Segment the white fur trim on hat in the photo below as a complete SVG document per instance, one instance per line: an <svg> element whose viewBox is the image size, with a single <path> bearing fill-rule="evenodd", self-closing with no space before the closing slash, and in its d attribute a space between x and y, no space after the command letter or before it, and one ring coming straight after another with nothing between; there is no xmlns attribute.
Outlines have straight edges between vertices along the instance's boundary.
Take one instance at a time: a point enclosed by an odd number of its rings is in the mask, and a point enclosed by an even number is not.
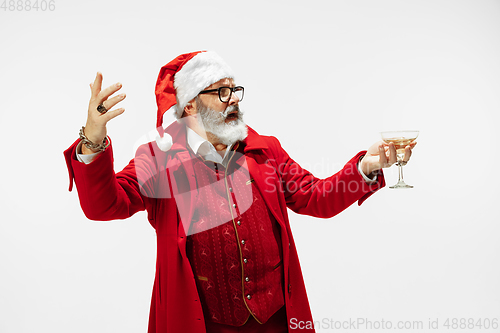
<svg viewBox="0 0 500 333"><path fill-rule="evenodd" d="M176 105L176 115L180 118L187 103L199 94L199 92L214 83L225 78L230 78L234 79L234 74L230 67L226 64L222 58L212 51L208 51L199 53L186 63L174 76L174 87L176 91L177 104Z"/></svg>

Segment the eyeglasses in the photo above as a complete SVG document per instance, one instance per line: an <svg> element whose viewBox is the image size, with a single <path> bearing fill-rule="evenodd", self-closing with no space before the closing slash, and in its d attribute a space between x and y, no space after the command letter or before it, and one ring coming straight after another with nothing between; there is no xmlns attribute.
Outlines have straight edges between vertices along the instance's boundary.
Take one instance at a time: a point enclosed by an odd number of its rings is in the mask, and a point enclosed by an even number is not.
<svg viewBox="0 0 500 333"><path fill-rule="evenodd" d="M222 103L226 103L230 101L233 92L234 93L235 93L239 100L240 101L242 101L244 96L244 87L240 86L237 86L233 88L229 87L219 87L218 89L214 89L206 90L199 92L199 94L204 94L209 93L218 92L219 98L219 99Z"/></svg>

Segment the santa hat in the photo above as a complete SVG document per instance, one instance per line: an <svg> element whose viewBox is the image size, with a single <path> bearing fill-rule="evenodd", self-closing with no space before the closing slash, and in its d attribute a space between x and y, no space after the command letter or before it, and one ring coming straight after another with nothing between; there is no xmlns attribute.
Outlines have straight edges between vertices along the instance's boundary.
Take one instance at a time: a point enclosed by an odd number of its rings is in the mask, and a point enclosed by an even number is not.
<svg viewBox="0 0 500 333"><path fill-rule="evenodd" d="M214 52L208 51L199 51L180 55L161 68L156 85L155 91L158 108L156 125L159 135L156 141L159 148L164 151L168 151L172 144L172 138L164 130L162 125L164 114L168 111L172 111L177 119L181 118L184 111L184 107L203 90L208 86L225 78L234 78L233 70Z"/></svg>

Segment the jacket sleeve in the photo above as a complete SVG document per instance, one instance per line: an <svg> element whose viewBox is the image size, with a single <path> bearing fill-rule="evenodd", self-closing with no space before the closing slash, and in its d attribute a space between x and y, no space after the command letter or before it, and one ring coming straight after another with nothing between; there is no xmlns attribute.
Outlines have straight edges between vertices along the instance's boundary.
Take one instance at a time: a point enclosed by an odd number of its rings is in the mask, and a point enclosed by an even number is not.
<svg viewBox="0 0 500 333"><path fill-rule="evenodd" d="M385 186L385 182L382 170L379 170L377 177L377 182L369 184L365 181L359 172L357 165L360 160L366 153L366 151L362 151L355 155L339 172L325 179L321 179L317 178L308 171L304 169L285 152L276 138L270 136L268 144L275 160L276 165L274 166L277 171L282 182L281 186L285 196L287 206L296 213L325 218L331 217L339 213L357 201L359 205L376 191Z"/></svg>
<svg viewBox="0 0 500 333"><path fill-rule="evenodd" d="M76 148L81 140L76 140L64 153L70 179L70 192L74 181L77 188L81 206L85 214L89 219L103 221L117 219L124 219L131 216L137 212L145 209L145 202L154 190L152 186L152 179L156 173L156 167L149 157L150 155L148 145L140 146L136 156L121 172L115 174L113 167L113 158L112 145L97 156L93 162L86 164L79 162L76 157Z"/></svg>

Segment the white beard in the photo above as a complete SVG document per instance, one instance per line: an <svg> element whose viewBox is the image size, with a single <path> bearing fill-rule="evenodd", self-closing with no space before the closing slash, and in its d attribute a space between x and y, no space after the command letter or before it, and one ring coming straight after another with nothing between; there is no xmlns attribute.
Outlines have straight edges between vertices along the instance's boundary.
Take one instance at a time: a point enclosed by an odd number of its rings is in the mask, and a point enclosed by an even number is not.
<svg viewBox="0 0 500 333"><path fill-rule="evenodd" d="M247 137L248 131L247 127L243 120L243 113L238 106L230 106L223 112L218 112L212 109L208 108L198 99L197 102L197 106L199 115L198 120L199 125L207 132L212 134L218 138L222 144L229 146L239 141L243 140ZM225 122L227 115L236 110L238 111L238 118L227 123Z"/></svg>

